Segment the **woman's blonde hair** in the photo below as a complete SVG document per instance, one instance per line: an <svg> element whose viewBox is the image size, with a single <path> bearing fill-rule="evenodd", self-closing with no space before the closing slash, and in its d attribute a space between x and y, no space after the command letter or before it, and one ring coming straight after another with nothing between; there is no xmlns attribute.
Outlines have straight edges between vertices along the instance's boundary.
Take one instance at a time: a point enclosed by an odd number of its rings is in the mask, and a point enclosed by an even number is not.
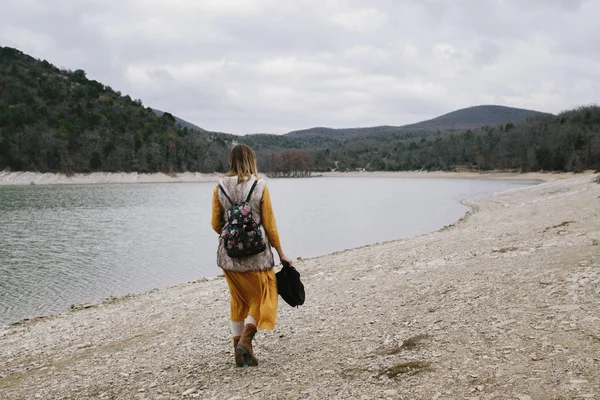
<svg viewBox="0 0 600 400"><path fill-rule="evenodd" d="M238 183L241 183L246 180L250 179L253 174L259 180L256 158L254 151L248 146L244 144L237 144L231 151L229 157L229 171L227 176L238 176Z"/></svg>

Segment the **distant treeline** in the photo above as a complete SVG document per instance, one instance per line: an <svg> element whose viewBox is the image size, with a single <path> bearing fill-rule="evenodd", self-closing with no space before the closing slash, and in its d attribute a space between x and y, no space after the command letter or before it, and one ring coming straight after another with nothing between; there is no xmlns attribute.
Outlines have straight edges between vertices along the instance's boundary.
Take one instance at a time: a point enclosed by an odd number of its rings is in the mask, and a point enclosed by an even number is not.
<svg viewBox="0 0 600 400"><path fill-rule="evenodd" d="M314 151L315 170L328 170L333 167L342 170L366 169L371 170L451 170L460 169L538 171L582 171L588 169L600 169L600 106L588 106L564 112L556 116L544 116L517 123L507 123L496 126L485 126L478 129L447 133L442 132L416 139L403 137L383 136L360 137L344 141L328 149Z"/></svg>
<svg viewBox="0 0 600 400"><path fill-rule="evenodd" d="M236 135L192 130L180 126L169 112L158 117L153 110L99 82L88 79L83 70L69 71L59 69L46 61L36 60L15 49L0 47L0 169L71 173L99 171L150 172L224 172L227 168L229 150L233 144L241 142L251 145L258 153L260 170L275 176L305 176L315 171L367 169L372 170L416 170L495 169L529 171L581 171L587 169L600 169L600 108L596 106L583 107L553 116L542 115L525 121L451 132L411 132L371 134L347 139L321 136Z"/></svg>

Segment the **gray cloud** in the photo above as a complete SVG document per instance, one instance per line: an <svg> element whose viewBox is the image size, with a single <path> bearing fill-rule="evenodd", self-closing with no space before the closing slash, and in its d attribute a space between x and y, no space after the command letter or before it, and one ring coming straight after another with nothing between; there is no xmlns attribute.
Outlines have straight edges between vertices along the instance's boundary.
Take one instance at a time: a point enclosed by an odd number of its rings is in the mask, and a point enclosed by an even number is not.
<svg viewBox="0 0 600 400"><path fill-rule="evenodd" d="M207 129L237 133L267 132L278 133L314 126L346 127L411 123L465 106L492 103L556 112L575 106L596 102L600 87L600 28L594 18L600 11L599 1L550 0L484 2L477 0L459 0L452 2L437 0L375 0L370 2L333 0L175 0L168 2L156 0L53 0L6 0L0 18L0 45L16 47L35 57L44 58L61 67L86 70L89 76L143 101L147 105L169 111Z"/></svg>

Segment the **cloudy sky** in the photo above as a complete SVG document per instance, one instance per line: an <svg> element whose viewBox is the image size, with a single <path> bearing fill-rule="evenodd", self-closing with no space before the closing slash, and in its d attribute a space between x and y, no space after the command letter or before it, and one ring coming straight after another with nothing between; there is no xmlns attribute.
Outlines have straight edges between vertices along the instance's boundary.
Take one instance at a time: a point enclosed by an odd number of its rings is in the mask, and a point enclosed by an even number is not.
<svg viewBox="0 0 600 400"><path fill-rule="evenodd" d="M382 125L400 125L430 118L459 108L481 104L497 104L554 112L596 102L600 93L600 0L226 0L3 0L0 18L0 45L15 48L64 68L87 70L88 76L143 101L146 106L163 109L209 130L242 134L259 132L278 133L315 126L346 127Z"/></svg>

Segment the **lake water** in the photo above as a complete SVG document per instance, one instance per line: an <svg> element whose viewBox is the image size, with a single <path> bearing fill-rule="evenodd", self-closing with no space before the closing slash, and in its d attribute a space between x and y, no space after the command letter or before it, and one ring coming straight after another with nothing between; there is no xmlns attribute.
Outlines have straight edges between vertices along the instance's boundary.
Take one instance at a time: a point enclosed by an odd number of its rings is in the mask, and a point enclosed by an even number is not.
<svg viewBox="0 0 600 400"><path fill-rule="evenodd" d="M0 325L34 316L63 312L73 304L98 301L113 295L118 296L217 275L221 272L214 261L218 237L210 228L212 192L216 183L202 183L20 186L0 187ZM436 230L459 219L468 209L459 202L464 198L534 184L530 181L500 181L436 179L354 178L310 178L306 179L275 179L268 181L284 250L291 258L316 256L363 245L418 235Z"/></svg>

